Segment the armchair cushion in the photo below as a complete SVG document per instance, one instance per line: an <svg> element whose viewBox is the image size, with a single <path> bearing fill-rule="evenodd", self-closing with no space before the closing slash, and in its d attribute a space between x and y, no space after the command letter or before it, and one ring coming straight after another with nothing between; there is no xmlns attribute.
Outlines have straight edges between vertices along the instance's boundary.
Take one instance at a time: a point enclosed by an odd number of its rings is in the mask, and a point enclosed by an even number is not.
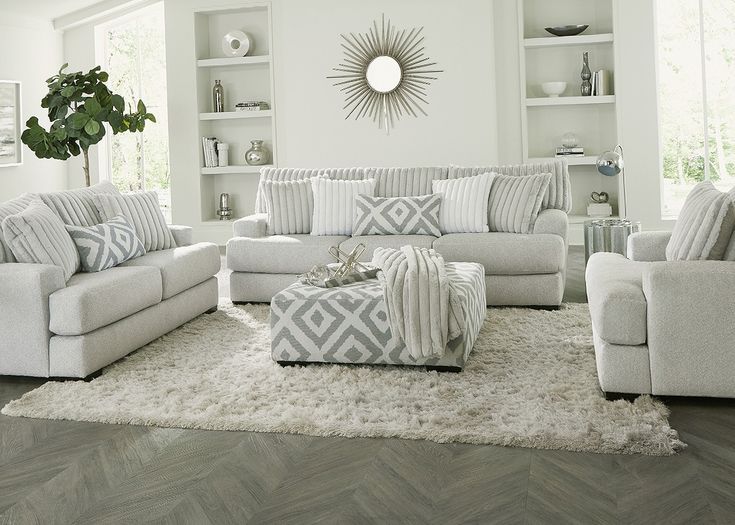
<svg viewBox="0 0 735 525"><path fill-rule="evenodd" d="M630 235L628 239L627 254L630 259L634 261L648 262L657 261L666 261L666 248L671 238L671 232L663 231L653 231L651 232L637 232Z"/></svg>

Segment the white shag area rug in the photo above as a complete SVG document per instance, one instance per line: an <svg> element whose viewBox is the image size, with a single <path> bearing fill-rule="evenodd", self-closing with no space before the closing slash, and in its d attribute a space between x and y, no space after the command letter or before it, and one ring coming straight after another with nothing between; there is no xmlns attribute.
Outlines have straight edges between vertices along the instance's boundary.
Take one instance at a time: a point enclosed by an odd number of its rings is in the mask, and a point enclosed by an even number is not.
<svg viewBox="0 0 735 525"><path fill-rule="evenodd" d="M634 401L606 401L598 387L587 305L564 305L559 312L512 308L488 310L488 318L463 373L438 373L408 367L312 365L282 368L270 359L268 305L234 306L226 301L217 313L201 316L104 370L103 374L92 381L49 382L5 406L1 413L11 416L204 429L300 433L318 436L387 437L609 453L670 455L685 446L668 424L666 405L646 395Z"/></svg>

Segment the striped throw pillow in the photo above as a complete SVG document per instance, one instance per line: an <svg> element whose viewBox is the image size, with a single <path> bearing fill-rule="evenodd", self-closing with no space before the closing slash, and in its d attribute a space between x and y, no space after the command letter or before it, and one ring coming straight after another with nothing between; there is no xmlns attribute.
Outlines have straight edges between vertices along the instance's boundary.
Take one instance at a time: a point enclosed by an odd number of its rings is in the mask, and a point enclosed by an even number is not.
<svg viewBox="0 0 735 525"><path fill-rule="evenodd" d="M130 259L144 255L145 251L143 245L136 235L135 230L122 215L114 217L108 221L91 227L65 226L75 244L80 257L81 268L83 272L98 272L118 265Z"/></svg>
<svg viewBox="0 0 735 525"><path fill-rule="evenodd" d="M6 202L0 203L0 227L3 221L6 217L20 213L32 202L38 200L35 194L26 193L16 198ZM6 240L1 227L0 228L0 263L10 263L17 262L13 254L11 249Z"/></svg>
<svg viewBox="0 0 735 525"><path fill-rule="evenodd" d="M285 181L265 180L260 182L261 190L268 216L267 223L267 232L272 235L295 234L306 234L311 232L311 225L314 203L311 179Z"/></svg>
<svg viewBox="0 0 735 525"><path fill-rule="evenodd" d="M359 180L332 180L325 178L318 177L311 180L314 197L314 210L312 220L312 228L311 235L351 235L354 217L355 195L374 195L375 187L375 179Z"/></svg>
<svg viewBox="0 0 735 525"><path fill-rule="evenodd" d="M551 174L539 174L523 176L497 175L489 196L488 222L490 231L526 234L533 233L534 226L551 179Z"/></svg>
<svg viewBox="0 0 735 525"><path fill-rule="evenodd" d="M492 173L485 173L475 176L449 180L436 180L432 182L433 193L442 195L439 220L441 234L458 233L481 233L488 232L488 199L496 174Z"/></svg>

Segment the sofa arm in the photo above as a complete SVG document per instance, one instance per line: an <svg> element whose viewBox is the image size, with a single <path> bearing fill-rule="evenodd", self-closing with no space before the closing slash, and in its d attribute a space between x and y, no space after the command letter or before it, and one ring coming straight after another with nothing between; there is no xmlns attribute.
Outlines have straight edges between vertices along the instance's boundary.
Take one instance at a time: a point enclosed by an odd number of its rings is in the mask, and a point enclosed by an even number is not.
<svg viewBox="0 0 735 525"><path fill-rule="evenodd" d="M267 214L263 213L258 213L236 220L233 224L233 232L235 237L242 237L257 238L266 236L267 224Z"/></svg>
<svg viewBox="0 0 735 525"><path fill-rule="evenodd" d="M648 343L653 394L693 396L735 397L735 309L735 263L724 261L673 261L650 264L643 272L643 289L648 308Z"/></svg>
<svg viewBox="0 0 735 525"><path fill-rule="evenodd" d="M561 236L566 241L568 234L568 217L566 213L560 210L554 209L546 209L539 213L535 223L533 233L536 234L555 234Z"/></svg>
<svg viewBox="0 0 735 525"><path fill-rule="evenodd" d="M193 228L188 226L176 225L169 225L168 227L172 234L177 247L189 246L193 244Z"/></svg>
<svg viewBox="0 0 735 525"><path fill-rule="evenodd" d="M649 262L662 261L666 261L666 248L671 237L671 232L659 231L654 231L650 232L639 232L631 234L628 239L627 252L628 258L635 261Z"/></svg>
<svg viewBox="0 0 735 525"><path fill-rule="evenodd" d="M50 335L49 328L49 296L54 292L65 287L64 273L61 267L51 265L37 264L6 263L0 265L0 338L0 375L21 375L47 377L49 372L48 352Z"/></svg>

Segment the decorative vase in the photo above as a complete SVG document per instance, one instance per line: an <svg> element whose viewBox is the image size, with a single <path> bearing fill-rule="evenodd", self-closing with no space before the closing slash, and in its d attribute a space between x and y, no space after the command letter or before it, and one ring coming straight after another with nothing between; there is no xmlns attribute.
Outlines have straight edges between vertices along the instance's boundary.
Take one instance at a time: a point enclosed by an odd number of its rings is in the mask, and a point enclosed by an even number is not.
<svg viewBox="0 0 735 525"><path fill-rule="evenodd" d="M566 148L573 148L578 146L579 142L578 137L572 132L566 132L562 137L562 146Z"/></svg>
<svg viewBox="0 0 735 525"><path fill-rule="evenodd" d="M220 80L215 80L215 84L213 88L213 112L224 112L224 89L221 84Z"/></svg>
<svg viewBox="0 0 735 525"><path fill-rule="evenodd" d="M248 165L257 166L267 165L269 161L269 152L263 145L263 140L251 140L251 147L245 154L245 160Z"/></svg>
<svg viewBox="0 0 735 525"><path fill-rule="evenodd" d="M581 73L582 82L581 85L581 96L592 96L592 85L590 81L592 77L591 71L589 67L589 63L588 52L583 52L583 65Z"/></svg>

